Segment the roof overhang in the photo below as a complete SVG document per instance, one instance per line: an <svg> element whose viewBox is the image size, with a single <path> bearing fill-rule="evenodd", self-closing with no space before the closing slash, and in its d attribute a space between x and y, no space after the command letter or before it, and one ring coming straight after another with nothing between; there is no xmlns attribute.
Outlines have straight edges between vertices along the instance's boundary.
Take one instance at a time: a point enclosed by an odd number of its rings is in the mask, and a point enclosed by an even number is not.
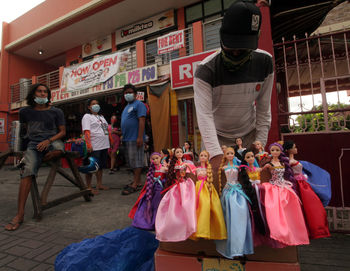
<svg viewBox="0 0 350 271"><path fill-rule="evenodd" d="M43 61L58 66L64 64L65 56L65 52L71 49L93 40L109 35L119 28L125 26L167 10L180 8L199 1L197 0L169 0L165 1L153 0L143 1L135 0L107 1L94 0L82 6L38 29L16 40L5 46L6 50L14 54L33 59ZM43 50L44 54L38 55L38 49Z"/></svg>

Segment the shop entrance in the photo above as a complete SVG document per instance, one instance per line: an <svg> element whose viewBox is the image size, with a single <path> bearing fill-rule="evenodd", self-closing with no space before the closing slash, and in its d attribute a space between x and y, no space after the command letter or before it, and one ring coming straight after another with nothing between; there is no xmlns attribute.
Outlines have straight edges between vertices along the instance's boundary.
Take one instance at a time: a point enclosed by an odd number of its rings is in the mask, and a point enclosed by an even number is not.
<svg viewBox="0 0 350 271"><path fill-rule="evenodd" d="M190 141L192 145L192 149L198 154L200 153L201 149L201 137L198 126L197 121L195 107L193 98L178 100L179 112L179 143L182 147L185 141Z"/></svg>

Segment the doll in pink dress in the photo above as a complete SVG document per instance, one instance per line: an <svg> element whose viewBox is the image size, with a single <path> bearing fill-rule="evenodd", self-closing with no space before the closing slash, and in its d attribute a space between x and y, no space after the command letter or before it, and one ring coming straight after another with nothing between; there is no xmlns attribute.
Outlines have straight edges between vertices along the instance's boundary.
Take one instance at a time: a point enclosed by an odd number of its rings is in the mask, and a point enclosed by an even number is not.
<svg viewBox="0 0 350 271"><path fill-rule="evenodd" d="M313 190L308 182L307 175L304 175L302 171L303 167L301 163L293 158L296 153L297 155L297 149L295 143L292 141L288 141L284 143L283 147L286 153L289 154L289 162L292 168L297 185L300 196L302 203L302 207L304 215L307 225L309 233L310 238L313 239L328 237L330 236L330 234L328 226L327 215L325 210L320 199Z"/></svg>
<svg viewBox="0 0 350 271"><path fill-rule="evenodd" d="M289 160L283 152L283 147L278 143L274 143L269 146L269 148L272 158L270 163L267 164L263 167L269 169L272 175L271 181L262 184L262 188L264 192L261 197L262 203L265 207L266 216L266 220L270 233L271 238L286 245L298 245L309 244L308 234L304 218L301 207L301 202L295 191L295 181L292 170L289 164Z"/></svg>
<svg viewBox="0 0 350 271"><path fill-rule="evenodd" d="M186 176L186 168L190 169L189 165L183 162L182 158L183 156L183 152L181 148L176 148L173 158L170 162L166 179L165 189L162 192L164 195L159 205L155 221L156 237L159 241L170 242L176 242L183 241L190 237L197 230L196 203L195 186L192 180Z"/></svg>

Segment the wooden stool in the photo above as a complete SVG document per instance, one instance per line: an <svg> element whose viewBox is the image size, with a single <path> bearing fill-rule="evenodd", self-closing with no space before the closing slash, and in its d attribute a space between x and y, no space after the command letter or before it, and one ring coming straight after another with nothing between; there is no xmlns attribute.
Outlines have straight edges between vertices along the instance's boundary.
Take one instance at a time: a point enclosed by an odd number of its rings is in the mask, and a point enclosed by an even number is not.
<svg viewBox="0 0 350 271"><path fill-rule="evenodd" d="M33 175L31 189L31 194L33 205L34 212L33 217L39 221L42 217L42 212L45 210L65 202L72 200L81 196L84 197L85 201L91 201L91 198L93 195L90 190L87 189L73 159L79 157L79 152L71 152L67 151L60 156L52 160L46 161L51 167L50 171L48 175L42 191L40 196L36 179ZM49 192L53 184L55 179L56 173L61 175L75 186L79 188L80 191L48 202L47 200ZM23 156L24 152L18 152L8 151L0 154L0 168L2 167L8 157L13 156L19 157ZM73 175L73 177L60 167L60 158L65 158Z"/></svg>

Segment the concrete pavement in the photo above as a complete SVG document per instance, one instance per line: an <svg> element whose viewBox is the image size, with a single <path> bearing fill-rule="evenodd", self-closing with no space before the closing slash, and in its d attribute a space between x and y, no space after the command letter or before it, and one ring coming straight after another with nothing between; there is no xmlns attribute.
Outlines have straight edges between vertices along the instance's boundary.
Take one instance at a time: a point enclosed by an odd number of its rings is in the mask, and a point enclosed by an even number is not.
<svg viewBox="0 0 350 271"><path fill-rule="evenodd" d="M43 218L39 223L32 219L32 205L30 196L28 199L24 224L16 232L7 232L2 228L15 215L19 178L18 171L13 171L8 167L0 171L0 183L1 187L0 198L0 271L23 270L54 270L54 261L58 253L68 244L128 226L132 223L127 214L138 196L137 192L128 196L121 196L121 188L131 181L132 175L124 169L114 175L109 175L107 169L103 177L104 184L112 188L107 191L102 191L89 202L85 202L83 198L79 198L44 211ZM350 251L350 235L334 234L331 238L312 241L310 246L299 247L299 254L302 271L323 271L331 269L335 271L349 270L350 260L348 256ZM49 195L49 200L78 190L67 181L58 175L55 183ZM40 192L44 183L49 170L48 168L42 168L39 172L38 183Z"/></svg>

